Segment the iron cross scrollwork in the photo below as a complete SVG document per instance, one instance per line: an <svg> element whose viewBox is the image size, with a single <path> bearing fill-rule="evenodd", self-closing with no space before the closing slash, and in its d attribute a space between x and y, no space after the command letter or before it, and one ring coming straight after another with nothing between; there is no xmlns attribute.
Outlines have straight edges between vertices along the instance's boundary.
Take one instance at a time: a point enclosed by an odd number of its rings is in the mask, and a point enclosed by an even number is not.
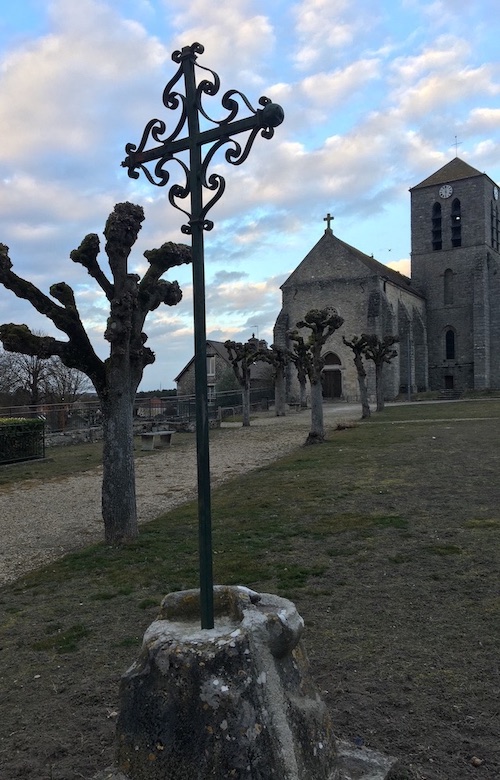
<svg viewBox="0 0 500 780"><path fill-rule="evenodd" d="M166 136L167 126L162 119L151 119L146 126L139 145L128 143L125 148L127 156L121 166L128 168L128 175L134 179L139 177L139 169L143 171L149 181L156 186L165 186L170 182L171 174L168 168L172 162L178 163L184 174L185 184L172 184L169 191L169 202L188 217L188 223L181 227L182 233L191 234L193 222L201 222L204 230L212 230L213 222L206 218L208 212L221 197L225 188L225 179L218 173L208 174L208 169L217 151L226 144L230 145L225 154L225 161L233 165L239 165L246 160L258 133L267 140L274 136L274 128L281 124L284 118L283 108L264 96L259 99L260 109L254 109L246 97L237 90L229 90L222 96L221 105L229 114L222 120L213 119L203 107L203 95L213 96L218 93L220 86L219 76L213 71L196 63L197 55L204 53L204 47L198 42L172 53L172 60L180 65L177 72L164 88L163 101L164 107L178 112L177 121L173 132ZM240 106L240 100L250 112L250 116L237 120ZM231 136L249 132L244 146ZM189 164L175 156L184 152L189 152ZM176 86L184 77L185 95L178 91ZM197 69L210 76L196 82ZM180 204L191 195L191 211ZM212 145L203 159L201 148L208 144ZM146 150L151 138L160 145ZM145 165L156 160L153 174ZM204 201L203 194L213 194ZM187 129L187 134L181 134Z"/></svg>

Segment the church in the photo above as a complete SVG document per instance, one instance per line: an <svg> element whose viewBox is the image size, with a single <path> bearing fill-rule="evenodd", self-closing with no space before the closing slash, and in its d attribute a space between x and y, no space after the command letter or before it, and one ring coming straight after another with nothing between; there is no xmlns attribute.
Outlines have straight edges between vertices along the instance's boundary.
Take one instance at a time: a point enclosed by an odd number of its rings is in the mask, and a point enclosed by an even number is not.
<svg viewBox="0 0 500 780"><path fill-rule="evenodd" d="M331 229L329 216L324 234L282 286L282 307L274 327L274 342L277 346L290 348L288 333L311 308L333 307L344 320L342 327L332 335L324 347L323 394L325 398L353 401L359 399L357 377L351 349L344 345L342 336L349 340L364 333L398 336L397 357L384 368L384 395L388 401L405 392L445 391L459 394L467 390L500 389L500 243L499 188L489 176L457 157L411 189L411 278L406 277L336 237ZM299 387L294 367L289 365L287 379L288 398L292 401L299 397ZM374 395L374 376L370 361L366 364L369 394Z"/></svg>

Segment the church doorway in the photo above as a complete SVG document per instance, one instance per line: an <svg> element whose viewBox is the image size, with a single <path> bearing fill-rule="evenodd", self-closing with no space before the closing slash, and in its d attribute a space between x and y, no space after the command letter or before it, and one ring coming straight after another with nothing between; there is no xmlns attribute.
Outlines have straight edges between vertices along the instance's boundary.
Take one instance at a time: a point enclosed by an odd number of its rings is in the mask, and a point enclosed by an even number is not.
<svg viewBox="0 0 500 780"><path fill-rule="evenodd" d="M322 373L322 381L323 397L329 399L340 399L342 396L342 383L341 362L339 357L334 353L328 353L325 357L325 364Z"/></svg>

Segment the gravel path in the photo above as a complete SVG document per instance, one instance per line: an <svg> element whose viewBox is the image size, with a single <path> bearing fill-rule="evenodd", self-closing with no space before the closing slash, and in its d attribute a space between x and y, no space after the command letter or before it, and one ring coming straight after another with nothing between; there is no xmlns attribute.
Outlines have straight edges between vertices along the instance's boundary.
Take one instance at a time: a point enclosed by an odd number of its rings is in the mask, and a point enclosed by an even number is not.
<svg viewBox="0 0 500 780"><path fill-rule="evenodd" d="M33 481L3 489L0 495L0 537L3 541L0 556L0 585L10 582L64 554L102 539L103 531L100 507L102 470L99 468L70 477L47 482ZM225 436L212 438L210 446L210 458L212 485L216 485L241 473L247 472L272 461L304 444L310 425L310 413L303 411L278 418L266 415L253 420L250 428L225 424L233 429ZM136 460L136 481L139 522L143 523L196 496L196 457L194 436L186 434L192 446L176 447L175 436L171 448ZM335 405L325 406L325 424L331 422L331 418L354 419L359 416L359 406Z"/></svg>

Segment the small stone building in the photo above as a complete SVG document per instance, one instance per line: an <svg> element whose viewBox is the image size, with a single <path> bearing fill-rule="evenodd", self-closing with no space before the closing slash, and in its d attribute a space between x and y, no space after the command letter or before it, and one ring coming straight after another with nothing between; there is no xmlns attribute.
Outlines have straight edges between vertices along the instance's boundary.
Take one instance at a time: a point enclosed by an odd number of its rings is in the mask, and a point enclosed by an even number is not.
<svg viewBox="0 0 500 780"><path fill-rule="evenodd" d="M324 349L323 391L326 398L358 400L358 386L352 351L343 344L343 335L349 340L363 332L399 336L398 355L385 369L385 397L393 398L410 387L412 391L500 388L500 230L497 186L491 179L457 157L411 190L411 280L337 238L328 225L322 237L282 286L282 308L275 324L274 341L281 346L290 346L287 333L312 308L333 307L344 319L344 325L331 336ZM291 366L288 371L288 391L290 400L299 396L299 390L295 370ZM367 364L369 392L374 393L374 373Z"/></svg>
<svg viewBox="0 0 500 780"><path fill-rule="evenodd" d="M231 379L234 375L228 352L223 341L206 340L207 366L207 384L209 401L214 398L224 377L228 375ZM194 356L174 379L177 385L177 396L190 396L195 395L195 360ZM251 387L260 388L272 384L271 374L272 370L268 363L259 362L251 366L250 375ZM265 341L260 341L253 336L249 341L255 343L256 347L261 346L265 348L267 345Z"/></svg>

